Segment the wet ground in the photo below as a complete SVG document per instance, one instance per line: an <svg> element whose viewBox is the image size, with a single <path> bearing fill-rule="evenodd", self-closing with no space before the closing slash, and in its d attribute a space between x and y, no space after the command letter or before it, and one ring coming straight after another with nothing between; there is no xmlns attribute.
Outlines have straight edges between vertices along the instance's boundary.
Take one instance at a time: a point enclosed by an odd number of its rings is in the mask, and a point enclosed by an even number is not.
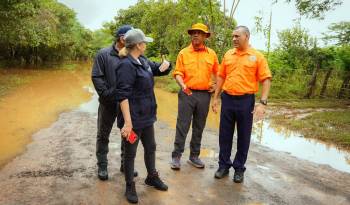
<svg viewBox="0 0 350 205"><path fill-rule="evenodd" d="M136 186L140 200L139 204L189 204L319 204L350 204L350 175L332 168L296 158L284 152L278 152L256 144L252 144L247 165L246 177L244 184L236 184L232 182L232 170L230 176L220 180L214 179L213 175L217 167L217 133L207 130L205 131L203 140L204 160L207 168L200 170L192 167L185 162L188 155L188 146L183 158L183 165L181 171L174 171L169 168L170 154L172 149L174 130L162 122L156 122L157 150L157 166L162 177L170 187L168 192L159 192L144 184L146 173L142 157L143 151L142 146L139 146L136 163L136 168L140 174L136 181ZM95 114L77 111L60 114L59 119L48 128L43 129L35 134L33 142L29 145L26 152L5 166L0 173L0 204L12 205L16 204L127 204L123 196L125 184L123 176L119 171L120 159L120 133L115 128L112 133L109 159L109 167L110 179L106 182L102 182L97 179L94 153L95 149L96 118Z"/></svg>
<svg viewBox="0 0 350 205"><path fill-rule="evenodd" d="M293 151L287 149L298 150L293 143L300 146L300 150L313 148L301 146L304 142L287 140L297 136L281 137L282 133L277 132L268 132L269 125L266 121L259 133L259 125L255 129L255 133L248 158L245 182L241 184L236 184L232 182L233 171L230 172L230 176L220 180L214 179L214 173L217 169L218 149L217 116L210 114L207 127L203 136L201 157L206 164L206 168L202 170L194 168L186 163L188 155L188 141L182 162L182 171L172 171L169 166L175 131L176 107L176 97L157 89L159 121L155 124L157 145L157 166L161 176L169 186L169 190L165 192L159 192L145 185L146 170L143 161L143 149L140 143L135 166L141 175L136 178L136 187L139 198L139 204L170 204L209 204L334 204L350 204L350 175L348 171L337 168L326 162L318 162L308 158L303 158L303 153L299 156ZM96 97L92 101L83 104L80 108L60 114L57 120L44 129L37 132L33 135L33 140L27 147L26 151L4 166L0 171L0 204L9 205L36 204L128 204L123 196L125 184L123 175L119 172L120 160L120 134L117 129L113 129L110 140L109 169L110 179L105 182L99 181L96 176L95 154L96 124ZM89 91L85 89L85 95L90 96ZM328 154L318 156L324 159ZM318 151L312 151L314 155L318 155ZM327 161L337 160L338 156ZM286 139L279 142L278 137ZM321 153L327 153L325 148ZM276 145L269 144L279 144L280 148Z"/></svg>

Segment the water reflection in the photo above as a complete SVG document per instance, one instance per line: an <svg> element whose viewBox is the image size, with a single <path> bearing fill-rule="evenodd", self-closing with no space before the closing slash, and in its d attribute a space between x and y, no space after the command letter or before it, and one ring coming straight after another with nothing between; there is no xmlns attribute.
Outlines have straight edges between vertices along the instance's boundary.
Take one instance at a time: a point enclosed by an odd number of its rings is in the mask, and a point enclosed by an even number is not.
<svg viewBox="0 0 350 205"><path fill-rule="evenodd" d="M88 92L93 94L91 100L87 102L80 105L79 110L83 112L93 113L97 113L99 101L98 103L98 96L96 92L93 88L89 86L85 86L84 89L88 91Z"/></svg>
<svg viewBox="0 0 350 205"><path fill-rule="evenodd" d="M255 124L252 137L253 141L273 149L275 150L287 152L296 157L318 163L319 164L326 164L336 169L347 172L350 172L350 162L349 164L350 153L345 151L341 151L334 146L321 142L317 140L304 138L296 133L280 127L273 128L268 121L264 121Z"/></svg>

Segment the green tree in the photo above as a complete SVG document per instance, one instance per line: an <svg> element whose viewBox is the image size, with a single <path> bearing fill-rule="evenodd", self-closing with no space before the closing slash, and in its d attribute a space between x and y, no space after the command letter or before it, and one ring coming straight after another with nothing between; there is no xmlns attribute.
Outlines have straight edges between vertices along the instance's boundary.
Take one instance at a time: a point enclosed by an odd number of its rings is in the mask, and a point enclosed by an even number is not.
<svg viewBox="0 0 350 205"><path fill-rule="evenodd" d="M312 73L312 75L308 83L308 87L306 95L303 97L307 98L311 98L314 94L316 87L317 76L319 72L322 68L326 68L330 69L329 66L330 63L333 59L332 50L330 50L326 48L319 48L315 46L310 52L312 58L314 62L314 69ZM324 80L324 82L321 91L321 96L323 96L326 89L331 72L332 71L330 71Z"/></svg>
<svg viewBox="0 0 350 205"><path fill-rule="evenodd" d="M339 61L336 60L336 47L332 47L334 46L330 47L327 47L322 49L323 51L325 60L323 61L323 65L322 67L326 70L326 74L325 75L322 83L322 87L320 93L320 97L323 98L325 97L326 92L329 80L333 71L337 66L338 63L339 65Z"/></svg>
<svg viewBox="0 0 350 205"><path fill-rule="evenodd" d="M267 50L266 56L268 60L269 58L269 57L271 46L271 38L272 20L272 11L270 12L269 19L268 23L265 23L264 14L262 10L260 10L259 13L259 15L254 17L255 21L255 27L253 31L254 31L257 33L262 33L266 39L266 43L265 43Z"/></svg>
<svg viewBox="0 0 350 205"><path fill-rule="evenodd" d="M294 2L295 5L300 14L307 17L312 18L316 18L323 19L326 12L330 10L334 10L334 9L339 6L344 2L341 0L284 0L289 3ZM274 0L274 2L280 1L278 0Z"/></svg>
<svg viewBox="0 0 350 205"><path fill-rule="evenodd" d="M326 33L324 33L324 39L327 41L331 41L335 42L336 45L339 45L350 44L350 22L348 21L341 21L343 22L335 23L331 24L328 28L329 31Z"/></svg>
<svg viewBox="0 0 350 205"><path fill-rule="evenodd" d="M341 63L343 71L343 81L338 93L338 98L344 98L346 94L346 93L350 93L349 91L350 89L350 46L348 45L344 45L340 47L339 47L337 51L337 55L338 57L341 61ZM350 98L350 95L349 96Z"/></svg>
<svg viewBox="0 0 350 205"><path fill-rule="evenodd" d="M96 52L96 51L100 50L100 49L111 45L111 44L114 40L114 34L111 34L109 29L107 29L105 28L109 26L106 23L105 26L102 28L97 30L92 33L93 37L91 43L91 49Z"/></svg>
<svg viewBox="0 0 350 205"><path fill-rule="evenodd" d="M297 23L297 25L290 29L286 29L278 33L279 43L276 49L280 51L281 58L285 63L285 65L291 69L303 69L308 68L308 69L312 66L313 62L310 51L315 47L316 43L316 39L310 36L305 29L301 28L300 24Z"/></svg>
<svg viewBox="0 0 350 205"><path fill-rule="evenodd" d="M169 0L161 0L157 1L153 0L146 1L140 0L137 4L124 10L119 10L114 22L105 25L105 28L109 28L111 33L119 26L125 24L130 24L137 28L141 28L146 34L151 36L155 39L154 43L149 44L147 51L147 56L152 57L158 57L162 54L168 54L171 61L175 61L177 54L181 49L189 44L190 39L187 33L187 30L193 23L200 22L208 24L213 35L207 42L208 46L212 48L218 52L218 56L220 56L231 46L231 35L232 29L236 26L236 22L231 18L225 19L228 26L227 30L224 29L224 14L220 9L220 3L216 0L210 1L194 0L190 1L186 0L173 1Z"/></svg>
<svg viewBox="0 0 350 205"><path fill-rule="evenodd" d="M323 39L328 43L335 43L338 47L336 48L334 53L336 54L335 61L339 64L342 71L342 79L343 81L338 93L338 98L343 98L346 93L350 88L349 84L350 76L350 59L349 61L350 55L350 22L346 21L342 21L340 22L331 24L328 28L328 32L324 33L324 37Z"/></svg>
<svg viewBox="0 0 350 205"><path fill-rule="evenodd" d="M3 0L0 4L0 57L14 63L36 64L40 62L60 61L67 59L76 59L85 58L91 55L89 44L91 40L91 32L82 27L76 19L75 12L63 4L59 3L55 0Z"/></svg>

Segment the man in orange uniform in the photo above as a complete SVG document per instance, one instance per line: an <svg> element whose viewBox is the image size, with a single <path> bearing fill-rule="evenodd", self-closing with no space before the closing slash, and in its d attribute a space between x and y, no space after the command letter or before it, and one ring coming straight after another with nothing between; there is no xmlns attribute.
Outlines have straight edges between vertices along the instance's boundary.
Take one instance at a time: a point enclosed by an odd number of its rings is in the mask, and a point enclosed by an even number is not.
<svg viewBox="0 0 350 205"><path fill-rule="evenodd" d="M253 119L253 115L258 120L263 118L271 83L270 80L272 76L265 58L260 52L250 47L249 42L250 33L248 28L244 26L237 26L233 32L233 40L234 48L227 51L223 58L217 78L217 87L215 91L212 108L215 113L217 112L218 100L219 95L222 89L221 100L222 104L220 118L219 141L220 150L219 155L219 168L215 174L215 178L222 178L229 174L229 168L233 167L235 171L233 179L235 183L242 183L244 178L245 164L247 158L250 142ZM237 151L233 161L230 160L235 124L237 124ZM255 107L255 95L258 91L258 87L259 81L262 85L262 90L260 102Z"/></svg>
<svg viewBox="0 0 350 205"><path fill-rule="evenodd" d="M178 112L176 128L176 133L174 145L174 149L172 153L172 157L171 168L175 170L179 170L181 166L180 159L184 149L187 134L189 130L192 120L192 136L190 144L190 156L188 162L198 168L204 168L205 165L199 158L201 143L203 129L204 129L209 108L211 93L215 90L214 86L219 65L216 53L211 49L205 46L205 41L210 35L209 29L206 25L199 23L192 25L187 34L191 35L191 44L187 47L181 50L177 57L176 68L173 74L181 89L178 94Z"/></svg>

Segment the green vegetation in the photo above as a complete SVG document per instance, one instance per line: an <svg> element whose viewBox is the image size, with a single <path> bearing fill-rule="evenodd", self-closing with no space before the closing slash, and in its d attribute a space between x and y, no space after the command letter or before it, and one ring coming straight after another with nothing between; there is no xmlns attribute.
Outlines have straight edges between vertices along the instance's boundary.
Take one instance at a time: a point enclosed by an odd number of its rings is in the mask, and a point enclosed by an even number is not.
<svg viewBox="0 0 350 205"><path fill-rule="evenodd" d="M1 0L0 5L0 61L5 61L10 65L36 65L49 62L57 62L65 60L83 60L87 59L93 55L93 49L89 43L92 39L92 32L86 29L76 20L76 16L74 11L63 4L59 3L55 0Z"/></svg>
<svg viewBox="0 0 350 205"><path fill-rule="evenodd" d="M350 105L350 101L348 100L334 99L272 99L270 103L274 106L286 108L293 110L294 109L347 109Z"/></svg>
<svg viewBox="0 0 350 205"><path fill-rule="evenodd" d="M298 120L293 120L292 117L286 117L282 115L273 116L273 122L275 122L284 125L289 129L297 131L302 133L305 137L309 137L319 139L323 141L330 142L340 146L346 149L350 149L350 110L342 110L340 111L334 111L316 112L309 115L302 119Z"/></svg>
<svg viewBox="0 0 350 205"><path fill-rule="evenodd" d="M207 43L209 47L215 50L220 58L231 46L231 36L232 30L236 25L235 20L229 17L224 17L224 14L220 7L220 1L216 0L205 1L199 0L194 0L190 1L184 0L175 1L163 0L159 1L151 0L147 1L141 0L136 4L127 9L119 10L117 15L114 21L104 25L104 31L109 30L110 35L118 26L125 24L129 24L144 31L148 35L152 36L155 41L148 45L147 54L148 57L159 57L165 53L171 61L175 62L178 52L183 48L189 45L190 39L186 31L195 23L200 22L209 25L212 36Z"/></svg>
<svg viewBox="0 0 350 205"><path fill-rule="evenodd" d="M306 16L310 18L316 18L323 19L326 12L335 8L341 5L343 1L341 0L293 0L283 0L287 2L291 2L293 1L295 4L295 6L301 15ZM282 0L273 0L276 2Z"/></svg>
<svg viewBox="0 0 350 205"><path fill-rule="evenodd" d="M329 31L323 36L326 42L335 44L332 46L320 47L315 37L313 37L298 23L292 28L283 30L278 32L279 41L276 48L266 53L273 76L271 99L305 99L322 98L327 99L331 98L350 99L350 49L349 44L350 22L344 22L334 23L329 26ZM231 42L231 33L236 23L231 17L225 17L220 8L220 2L216 0L210 1L195 0L191 1L182 0L178 1L168 1L142 0L127 9L119 10L113 21L105 24L103 28L94 34L105 36L111 35L118 26L125 24L130 24L145 31L146 34L152 36L156 41L148 45L146 56L159 59L162 54L166 54L169 60L174 64L179 51L189 44L190 39L186 31L193 23L202 22L208 25L213 34L206 44L216 51L220 59L227 50L232 47ZM297 0L293 1L289 0L286 2L294 2L300 13L313 18L322 18L325 12L338 6L343 2L337 0L329 1L305 2ZM178 89L176 83L171 77L164 77L157 80L157 85L175 93ZM257 32L263 32L266 38L270 38L270 23L267 27L262 25L262 19L257 17ZM101 38L93 44L106 44L105 38ZM266 43L269 49L270 43Z"/></svg>
<svg viewBox="0 0 350 205"><path fill-rule="evenodd" d="M299 23L290 29L283 30L278 33L279 41L276 49L270 52L268 58L270 68L273 74L273 79L271 97L284 99L295 98L331 98L350 99L350 49L349 42L345 40L350 34L350 26L343 26L345 24L350 25L350 22L341 22L341 29L346 29L339 31L338 27L331 26L327 36L324 37L328 39L336 40L337 45L320 48L315 38L311 37L305 29L301 28ZM335 35L340 32L343 35Z"/></svg>
<svg viewBox="0 0 350 205"><path fill-rule="evenodd" d="M163 76L155 78L155 85L156 87L161 88L169 92L175 93L179 91L179 89L180 89L178 85L174 79L172 75L168 75L170 76Z"/></svg>

